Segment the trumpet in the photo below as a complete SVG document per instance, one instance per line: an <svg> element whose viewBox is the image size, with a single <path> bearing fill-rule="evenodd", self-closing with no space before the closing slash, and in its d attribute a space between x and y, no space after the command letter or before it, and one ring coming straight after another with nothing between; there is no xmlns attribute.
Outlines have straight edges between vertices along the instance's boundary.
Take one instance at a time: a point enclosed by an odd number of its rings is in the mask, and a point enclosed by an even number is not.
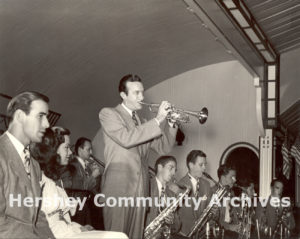
<svg viewBox="0 0 300 239"><path fill-rule="evenodd" d="M168 120L172 120L177 122L178 123L188 123L191 121L190 120L189 116L193 116L197 118L198 119L200 124L204 124L206 122L208 115L208 110L205 106L201 111L193 111L181 109L174 106L173 107L172 105L170 114L167 117ZM155 112L154 108L158 109L160 105L161 104L153 103L140 102L140 104L148 106L150 111L153 112ZM175 113L178 115L176 117L172 117L172 114Z"/></svg>

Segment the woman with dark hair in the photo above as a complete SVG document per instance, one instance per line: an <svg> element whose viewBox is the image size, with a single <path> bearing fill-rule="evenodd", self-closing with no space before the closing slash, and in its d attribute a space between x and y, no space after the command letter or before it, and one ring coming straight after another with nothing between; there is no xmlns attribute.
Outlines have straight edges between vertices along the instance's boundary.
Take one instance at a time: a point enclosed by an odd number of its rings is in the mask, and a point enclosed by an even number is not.
<svg viewBox="0 0 300 239"><path fill-rule="evenodd" d="M62 178L67 179L72 173L72 166L68 166L68 161L72 153L70 149L70 139L68 131L62 128L54 128L54 130L50 129L47 129L44 135L43 141L40 143L31 144L31 155L39 162L43 175L41 182L43 190L43 198L41 210L45 213L51 230L56 238L128 238L125 234L117 232L112 232L91 230L91 225L83 226L75 222L72 222L70 218L70 214L75 214L77 203L69 199L64 189L65 184L71 183L71 180L62 180Z"/></svg>

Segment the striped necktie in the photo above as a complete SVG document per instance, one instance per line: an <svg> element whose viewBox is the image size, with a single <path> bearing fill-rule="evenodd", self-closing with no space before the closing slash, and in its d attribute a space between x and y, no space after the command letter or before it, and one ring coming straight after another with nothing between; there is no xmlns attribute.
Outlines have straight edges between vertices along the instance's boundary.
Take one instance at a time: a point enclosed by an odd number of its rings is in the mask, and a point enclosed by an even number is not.
<svg viewBox="0 0 300 239"><path fill-rule="evenodd" d="M140 125L139 124L137 119L137 115L136 111L133 111L132 114L132 118L136 126Z"/></svg>
<svg viewBox="0 0 300 239"><path fill-rule="evenodd" d="M200 178L197 179L195 194L195 196L197 199L200 195L199 190L200 192Z"/></svg>
<svg viewBox="0 0 300 239"><path fill-rule="evenodd" d="M31 178L30 167L30 155L29 146L28 146L26 147L25 147L23 151L24 155L24 167L26 172L29 179Z"/></svg>
<svg viewBox="0 0 300 239"><path fill-rule="evenodd" d="M164 209L166 205L165 194L165 189L162 185L160 199L160 209L159 207L160 211L160 212L164 210L162 209Z"/></svg>

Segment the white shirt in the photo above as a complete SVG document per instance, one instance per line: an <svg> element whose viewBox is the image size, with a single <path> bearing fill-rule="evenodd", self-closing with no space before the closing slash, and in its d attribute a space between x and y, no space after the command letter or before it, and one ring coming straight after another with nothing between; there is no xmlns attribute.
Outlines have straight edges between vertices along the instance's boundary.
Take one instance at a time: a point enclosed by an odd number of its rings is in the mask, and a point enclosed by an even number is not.
<svg viewBox="0 0 300 239"><path fill-rule="evenodd" d="M132 118L132 113L133 111L127 107L123 102L122 104L121 104L124 108L130 115Z"/></svg>
<svg viewBox="0 0 300 239"><path fill-rule="evenodd" d="M193 192L196 193L197 183L197 179L193 177L189 172L188 175L191 181L193 189Z"/></svg>
<svg viewBox="0 0 300 239"><path fill-rule="evenodd" d="M130 115L132 118L132 113L133 111L127 107L124 103L121 104L123 107ZM157 120L159 119L154 118L158 125L160 125L159 121ZM140 123L140 120L138 114L136 114L136 117Z"/></svg>
<svg viewBox="0 0 300 239"><path fill-rule="evenodd" d="M82 166L84 170L86 169L86 165L84 160L78 156L75 157L77 158L79 162Z"/></svg>
<svg viewBox="0 0 300 239"><path fill-rule="evenodd" d="M23 164L25 164L25 158L24 149L25 147L17 138L7 131L4 133L6 133L13 145L17 151L22 160Z"/></svg>
<svg viewBox="0 0 300 239"><path fill-rule="evenodd" d="M163 186L159 179L156 177L156 179L158 187L159 195L159 199L161 196L161 194ZM166 189L164 186L164 190L166 193Z"/></svg>

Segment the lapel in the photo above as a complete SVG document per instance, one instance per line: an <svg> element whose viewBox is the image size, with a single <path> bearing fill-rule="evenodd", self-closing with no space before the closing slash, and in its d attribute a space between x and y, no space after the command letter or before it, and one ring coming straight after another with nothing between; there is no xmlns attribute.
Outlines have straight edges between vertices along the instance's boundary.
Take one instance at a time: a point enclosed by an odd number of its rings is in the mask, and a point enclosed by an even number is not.
<svg viewBox="0 0 300 239"><path fill-rule="evenodd" d="M27 187L31 188L31 182L27 175L27 174L25 170L24 165L20 156L12 143L6 134L2 137L4 137L4 143L6 144L6 148L9 153L7 159L13 170L22 180L26 185ZM32 166L31 164L31 168L32 170Z"/></svg>
<svg viewBox="0 0 300 239"><path fill-rule="evenodd" d="M115 109L120 116L124 122L127 128L130 129L135 128L136 126L131 116L125 109L121 104L120 104L116 106ZM146 149L145 151L146 144L141 144L136 147L135 150L137 150L137 153L142 157L147 155L145 155ZM148 168L148 162L145 162L145 160L140 161ZM141 123L139 117L137 115L137 118L140 125Z"/></svg>
<svg viewBox="0 0 300 239"><path fill-rule="evenodd" d="M156 177L155 177L151 179L151 196L154 200L155 197L159 197L158 185L157 184Z"/></svg>
<svg viewBox="0 0 300 239"><path fill-rule="evenodd" d="M27 190L28 195L22 195L26 197L31 197L35 200L36 196L40 196L39 185L39 180L37 177L37 172L35 171L35 167L33 166L34 162L31 161L30 169L31 171L31 179L29 179L26 172L21 158L14 146L6 134L3 136L4 144L6 144L6 149L9 153L7 158L10 165L12 169L20 179L26 185L29 190ZM37 214L37 207L31 207L29 208L33 210L31 217L34 222Z"/></svg>
<svg viewBox="0 0 300 239"><path fill-rule="evenodd" d="M154 209L152 209L154 214L153 217L156 217L159 213L159 207L156 207L155 202L160 203L160 202L158 187L156 179L156 177L155 177L151 179L150 188L151 186L151 194L150 194L153 201L151 202L153 203L152 208Z"/></svg>
<svg viewBox="0 0 300 239"><path fill-rule="evenodd" d="M119 113L121 117L129 128L134 128L135 126L135 125L131 116L124 108L120 103L116 108L115 108L118 113Z"/></svg>
<svg viewBox="0 0 300 239"><path fill-rule="evenodd" d="M86 177L85 172L85 171L82 165L79 161L76 155L75 160L76 158L76 163L78 166L81 176L84 178Z"/></svg>
<svg viewBox="0 0 300 239"><path fill-rule="evenodd" d="M189 193L193 193L193 186L190 179L188 174L187 174L180 180L180 184L183 186L187 186L191 188L191 192Z"/></svg>

